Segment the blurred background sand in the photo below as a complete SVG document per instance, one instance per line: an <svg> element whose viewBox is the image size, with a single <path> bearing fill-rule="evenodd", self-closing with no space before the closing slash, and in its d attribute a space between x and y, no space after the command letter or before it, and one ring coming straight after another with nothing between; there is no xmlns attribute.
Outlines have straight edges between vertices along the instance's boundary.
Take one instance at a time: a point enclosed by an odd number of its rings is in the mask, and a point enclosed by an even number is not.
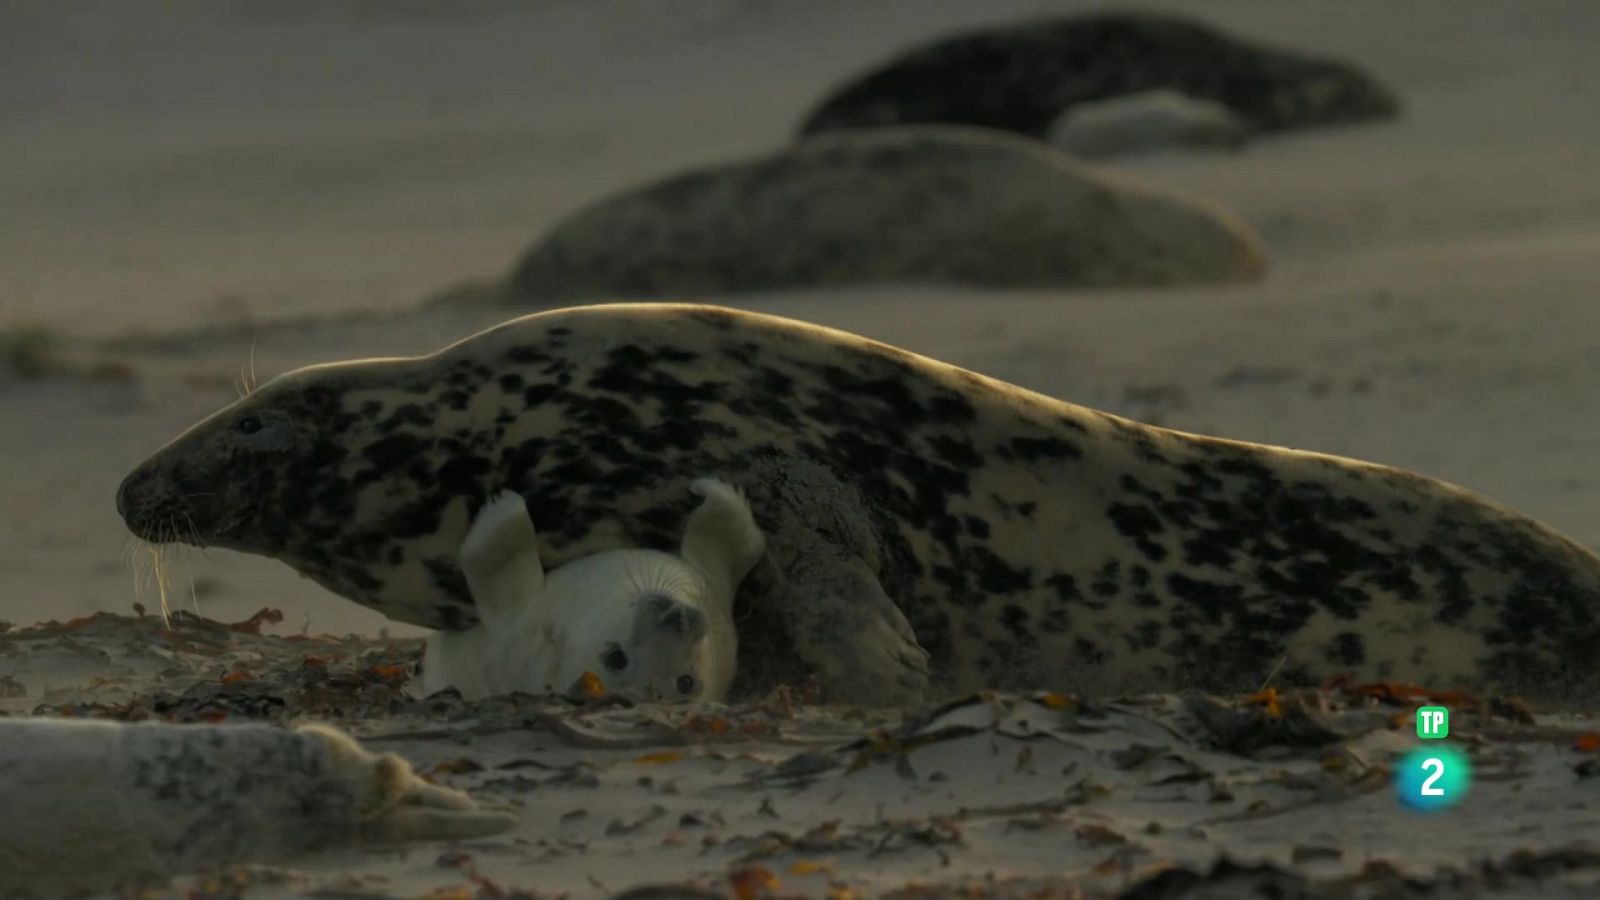
<svg viewBox="0 0 1600 900"><path fill-rule="evenodd" d="M0 2L0 328L36 325L67 337L170 336L106 348L131 369L134 379L0 381L0 619L22 622L128 608L137 595L112 494L123 473L183 427L233 398L232 380L252 354L262 378L307 361L428 351L510 313L431 312L346 324L321 318L343 311L405 312L426 296L470 279L497 278L554 219L599 196L675 170L779 147L825 90L906 45L961 26L1039 12L1129 6L1121 3L900 0L542 0L538 3L276 2L48 3ZM1301 2L1138 3L1188 12L1247 36L1362 64L1399 91L1406 110L1394 121L1262 140L1235 154L1160 155L1106 166L1222 201L1255 226L1267 241L1272 270L1260 285L1182 290L987 293L906 288L748 296L723 301L847 328L1069 400L1172 427L1368 458L1446 478L1541 518L1593 548L1600 545L1600 480L1591 471L1600 435L1600 119L1593 116L1600 6L1591 1ZM226 620L274 605L289 614L284 629L373 631L386 623L272 562L217 552L183 554L172 570L172 599Z"/></svg>

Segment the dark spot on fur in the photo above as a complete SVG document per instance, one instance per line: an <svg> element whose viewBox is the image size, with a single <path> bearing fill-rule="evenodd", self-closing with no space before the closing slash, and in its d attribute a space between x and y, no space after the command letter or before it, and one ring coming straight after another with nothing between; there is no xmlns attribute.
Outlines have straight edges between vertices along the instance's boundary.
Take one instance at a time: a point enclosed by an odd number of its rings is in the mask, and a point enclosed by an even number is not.
<svg viewBox="0 0 1600 900"><path fill-rule="evenodd" d="M558 383L548 383L529 386L523 393L525 409L531 409L548 402L566 386L567 380L558 380Z"/></svg>
<svg viewBox="0 0 1600 900"><path fill-rule="evenodd" d="M1076 444L1059 438L1016 437L1003 444L998 448L1002 458L1030 464L1067 459L1081 459L1082 451Z"/></svg>
<svg viewBox="0 0 1600 900"><path fill-rule="evenodd" d="M1113 502L1107 509L1106 514L1119 533L1131 540L1145 558L1153 562L1159 562L1167 556L1166 548L1152 540L1152 536L1160 534L1165 530L1160 518L1148 507Z"/></svg>
<svg viewBox="0 0 1600 900"><path fill-rule="evenodd" d="M1071 575L1063 574L1056 574L1044 579L1044 583L1054 590L1059 600L1065 603L1077 602L1082 599L1076 581Z"/></svg>
<svg viewBox="0 0 1600 900"><path fill-rule="evenodd" d="M972 569L978 588L993 597L1011 596L1027 591L1032 585L1032 574L1029 568L1012 566L984 545L975 545L968 548L964 554L964 563Z"/></svg>
<svg viewBox="0 0 1600 900"><path fill-rule="evenodd" d="M509 349L506 354L506 359L513 364L526 365L549 361L551 357L539 348L531 345L518 345Z"/></svg>
<svg viewBox="0 0 1600 900"><path fill-rule="evenodd" d="M928 414L933 421L945 424L965 424L976 420L976 410L967 398L950 391L942 391L929 398Z"/></svg>
<svg viewBox="0 0 1600 900"><path fill-rule="evenodd" d="M377 431L381 434L388 434L407 426L420 430L432 426L434 419L422 406L416 403L406 403L395 408L388 417L377 424Z"/></svg>
<svg viewBox="0 0 1600 900"><path fill-rule="evenodd" d="M311 385L306 388L302 394L304 404L311 409L319 411L327 411L335 406L338 396L333 389L325 385Z"/></svg>
<svg viewBox="0 0 1600 900"><path fill-rule="evenodd" d="M934 454L941 462L954 466L969 468L975 468L984 465L984 459L968 438L941 434L935 434L928 439L928 443Z"/></svg>
<svg viewBox="0 0 1600 900"><path fill-rule="evenodd" d="M451 458L439 467L436 478L439 488L448 493L468 497L482 497L486 492L482 482L491 469L489 461L480 457L467 456Z"/></svg>
<svg viewBox="0 0 1600 900"><path fill-rule="evenodd" d="M372 464L376 473L381 475L417 458L426 452L432 443L413 434L401 433L381 438L363 449L362 456Z"/></svg>
<svg viewBox="0 0 1600 900"><path fill-rule="evenodd" d="M1147 619L1140 622L1126 636L1127 644L1130 650L1135 652L1157 650L1165 632L1165 623L1160 621Z"/></svg>
<svg viewBox="0 0 1600 900"><path fill-rule="evenodd" d="M1014 604L1007 604L1001 608L1000 622L1013 640L1025 645L1037 645L1037 637L1032 632L1029 615L1024 607Z"/></svg>
<svg viewBox="0 0 1600 900"><path fill-rule="evenodd" d="M1173 573L1166 578L1166 586L1172 596L1200 614L1207 623L1219 623L1238 603L1243 590L1240 585L1194 579L1179 573Z"/></svg>
<svg viewBox="0 0 1600 900"><path fill-rule="evenodd" d="M1073 641L1073 653L1077 660L1087 665L1103 665L1109 657L1096 643L1089 639L1080 637Z"/></svg>
<svg viewBox="0 0 1600 900"><path fill-rule="evenodd" d="M1363 638L1358 632L1343 632L1336 636L1328 650L1328 659L1337 664L1347 666L1357 666L1366 661Z"/></svg>
<svg viewBox="0 0 1600 900"><path fill-rule="evenodd" d="M1121 569L1121 563L1114 559L1106 561L1096 573L1093 581L1090 586L1091 591L1099 598L1108 598L1116 596L1120 591ZM1105 604L1102 600L1088 604L1097 608L1105 608Z"/></svg>

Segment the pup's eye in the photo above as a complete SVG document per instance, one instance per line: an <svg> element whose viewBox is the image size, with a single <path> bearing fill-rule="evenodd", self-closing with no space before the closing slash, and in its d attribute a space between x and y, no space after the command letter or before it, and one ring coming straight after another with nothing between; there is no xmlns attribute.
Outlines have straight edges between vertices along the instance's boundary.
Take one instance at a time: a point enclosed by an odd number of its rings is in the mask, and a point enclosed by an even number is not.
<svg viewBox="0 0 1600 900"><path fill-rule="evenodd" d="M262 424L258 417L252 416L245 416L238 421L235 426L236 430L243 434L253 434L261 430Z"/></svg>
<svg viewBox="0 0 1600 900"><path fill-rule="evenodd" d="M603 664L609 671L620 672L628 666L628 658L625 652L618 646L614 644L607 647L600 658Z"/></svg>
<svg viewBox="0 0 1600 900"><path fill-rule="evenodd" d="M691 675L684 674L677 679L677 687L680 693L688 696L694 692L696 685L695 678Z"/></svg>

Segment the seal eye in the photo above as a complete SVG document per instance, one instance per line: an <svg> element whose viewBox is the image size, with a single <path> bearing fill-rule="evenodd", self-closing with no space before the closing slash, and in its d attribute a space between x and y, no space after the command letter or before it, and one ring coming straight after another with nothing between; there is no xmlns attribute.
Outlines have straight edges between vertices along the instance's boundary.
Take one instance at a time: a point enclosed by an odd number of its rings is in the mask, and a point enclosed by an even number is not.
<svg viewBox="0 0 1600 900"><path fill-rule="evenodd" d="M680 693L684 695L688 695L692 694L696 686L695 678L691 675L686 674L680 676L677 680L677 687Z"/></svg>
<svg viewBox="0 0 1600 900"><path fill-rule="evenodd" d="M601 658L603 664L609 671L619 672L625 669L629 662L626 654L617 644L611 644L604 651Z"/></svg>
<svg viewBox="0 0 1600 900"><path fill-rule="evenodd" d="M262 424L259 418L255 416L245 416L238 421L235 426L236 430L243 434L253 434L261 430Z"/></svg>

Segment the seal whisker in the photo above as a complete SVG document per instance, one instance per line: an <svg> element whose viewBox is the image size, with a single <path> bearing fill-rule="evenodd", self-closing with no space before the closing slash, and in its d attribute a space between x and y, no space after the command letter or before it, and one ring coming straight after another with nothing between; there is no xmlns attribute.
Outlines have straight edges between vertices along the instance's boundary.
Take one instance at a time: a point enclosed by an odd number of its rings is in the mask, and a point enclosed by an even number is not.
<svg viewBox="0 0 1600 900"><path fill-rule="evenodd" d="M162 543L151 545L152 570L156 589L158 593L159 605L164 625L170 628L171 623L170 614L170 608L167 596L167 585L166 550L168 543L164 540ZM170 524L164 527L170 528Z"/></svg>
<svg viewBox="0 0 1600 900"><path fill-rule="evenodd" d="M125 542L120 555L120 565L131 567L135 562L136 556L146 543L137 537L131 535Z"/></svg>
<svg viewBox="0 0 1600 900"><path fill-rule="evenodd" d="M1258 694L1266 690L1287 660L1287 653L1281 655L1267 675L1265 679L1257 690Z"/></svg>
<svg viewBox="0 0 1600 900"><path fill-rule="evenodd" d="M129 568L133 583L133 598L135 605L143 600L146 573L147 555L152 549L150 543L134 537L128 542L124 552L124 564Z"/></svg>
<svg viewBox="0 0 1600 900"><path fill-rule="evenodd" d="M201 534L198 525L190 514L186 511L183 516L188 525L190 532L190 539L189 546L198 546L203 543Z"/></svg>
<svg viewBox="0 0 1600 900"><path fill-rule="evenodd" d="M258 384L255 362L256 349L259 337L259 331L252 335L252 339L248 359L248 375L247 390L246 394L254 393Z"/></svg>
<svg viewBox="0 0 1600 900"><path fill-rule="evenodd" d="M142 603L149 589L151 578L151 571L154 558L157 552L154 545L141 540L137 546L138 555L131 562L134 591L134 603Z"/></svg>

